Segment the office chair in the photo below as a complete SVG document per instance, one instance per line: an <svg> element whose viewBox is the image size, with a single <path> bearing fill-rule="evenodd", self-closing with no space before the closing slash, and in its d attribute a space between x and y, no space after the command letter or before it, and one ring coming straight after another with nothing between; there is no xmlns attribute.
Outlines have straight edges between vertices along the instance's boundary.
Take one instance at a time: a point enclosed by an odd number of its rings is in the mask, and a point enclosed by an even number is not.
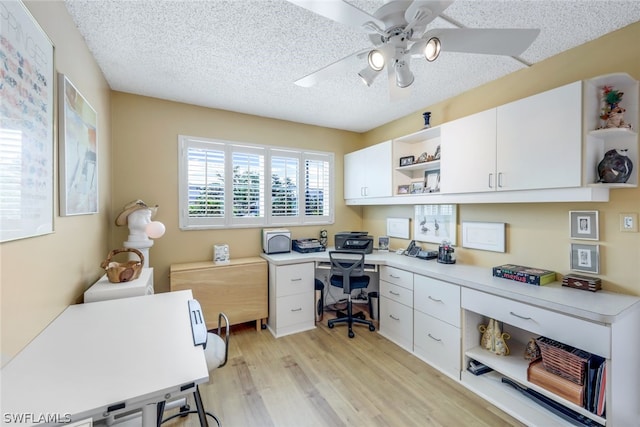
<svg viewBox="0 0 640 427"><path fill-rule="evenodd" d="M370 331L375 331L375 327L372 321L368 320L364 320L364 314L359 313L353 316L352 308L351 291L355 289L363 289L369 286L370 277L364 274L364 266L365 254L361 252L343 251L330 251L329 254L331 264L330 277L330 285L342 288L344 294L347 294L347 314L337 312L337 318L328 320L328 327L332 329L336 323L348 323L348 336L352 339L355 335L352 329L353 323L368 325Z"/></svg>
<svg viewBox="0 0 640 427"><path fill-rule="evenodd" d="M230 330L229 321L227 317L224 313L219 313L218 326L217 333L208 332L206 345L204 349L207 366L210 376L215 369L223 366L227 363L228 357ZM183 417L192 414L198 414L201 426L208 426L206 416L213 418L219 427L221 423L218 417L204 409L198 385L196 385L193 394L196 410L191 410L184 397L175 401L167 403L162 402L158 404L158 425L166 422L177 417ZM180 411L163 420L163 414L165 410L174 408L180 406ZM222 333L223 318L224 320L224 337Z"/></svg>

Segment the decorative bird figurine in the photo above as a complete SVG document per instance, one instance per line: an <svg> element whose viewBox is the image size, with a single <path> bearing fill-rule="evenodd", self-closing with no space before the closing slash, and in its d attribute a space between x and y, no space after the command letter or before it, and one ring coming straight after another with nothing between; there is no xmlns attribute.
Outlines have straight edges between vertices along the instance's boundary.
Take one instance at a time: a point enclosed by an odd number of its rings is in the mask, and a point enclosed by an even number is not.
<svg viewBox="0 0 640 427"><path fill-rule="evenodd" d="M606 152L603 158L598 165L599 182L606 183L626 183L630 176L633 169L633 165L627 154L627 149L613 149Z"/></svg>

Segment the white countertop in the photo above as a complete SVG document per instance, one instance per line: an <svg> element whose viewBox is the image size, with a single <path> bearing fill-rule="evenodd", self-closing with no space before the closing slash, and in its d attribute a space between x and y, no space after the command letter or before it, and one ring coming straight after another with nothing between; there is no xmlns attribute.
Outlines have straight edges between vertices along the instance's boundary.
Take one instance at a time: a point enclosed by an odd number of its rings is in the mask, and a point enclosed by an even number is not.
<svg viewBox="0 0 640 427"><path fill-rule="evenodd" d="M605 324L610 324L633 310L640 309L640 297L604 291L592 292L562 286L560 281L541 286L529 285L506 279L493 277L492 268L461 264L441 264L435 260L424 260L403 255L398 255L394 252L375 252L366 255L366 263L390 266L458 285L562 313ZM294 252L261 256L273 265L286 265L307 262L329 261L328 252L303 253Z"/></svg>

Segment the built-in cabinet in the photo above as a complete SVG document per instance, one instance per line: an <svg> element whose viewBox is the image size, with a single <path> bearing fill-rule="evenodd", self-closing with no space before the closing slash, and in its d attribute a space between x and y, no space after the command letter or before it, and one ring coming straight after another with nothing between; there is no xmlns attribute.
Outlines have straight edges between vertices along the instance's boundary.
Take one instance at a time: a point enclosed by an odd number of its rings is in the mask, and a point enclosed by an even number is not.
<svg viewBox="0 0 640 427"><path fill-rule="evenodd" d="M314 298L315 264L311 262L278 266L273 264L269 264L269 314L267 326L269 330L276 338L282 336L307 330L315 327Z"/></svg>
<svg viewBox="0 0 640 427"><path fill-rule="evenodd" d="M350 191L344 190L347 204L479 203L510 202L608 201L610 188L638 187L638 159L639 83L623 72L575 82L437 126L425 129L393 140L391 164L380 165L378 176L385 176L388 170L392 171L392 189L385 188L385 193L391 191L393 196L374 195L364 184L349 185ZM624 150L634 165L630 179L625 183L614 184L598 182L598 164L606 152L612 149ZM600 118L604 85L625 93L621 105L625 110L625 119L632 127L601 129L604 123ZM345 175L357 176L372 168L370 161L347 159L345 155ZM432 177L438 172L438 191L412 192L411 184ZM417 160L422 153L434 156L432 161L401 165L401 158L412 156Z"/></svg>
<svg viewBox="0 0 640 427"><path fill-rule="evenodd" d="M345 199L356 199L374 197L387 197L392 195L391 185L392 185L391 167L392 153L392 141L387 141L345 155L344 160L344 195Z"/></svg>

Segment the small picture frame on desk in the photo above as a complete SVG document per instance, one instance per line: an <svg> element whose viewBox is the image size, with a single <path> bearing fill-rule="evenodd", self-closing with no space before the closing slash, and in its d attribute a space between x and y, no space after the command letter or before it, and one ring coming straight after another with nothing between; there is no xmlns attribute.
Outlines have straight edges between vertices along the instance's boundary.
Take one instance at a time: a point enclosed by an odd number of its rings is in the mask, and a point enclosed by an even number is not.
<svg viewBox="0 0 640 427"><path fill-rule="evenodd" d="M387 236L379 236L378 241L378 249L379 251L388 252L389 250L389 237Z"/></svg>
<svg viewBox="0 0 640 427"><path fill-rule="evenodd" d="M400 158L400 163L399 165L400 167L412 165L414 163L415 157L413 156L406 156Z"/></svg>

